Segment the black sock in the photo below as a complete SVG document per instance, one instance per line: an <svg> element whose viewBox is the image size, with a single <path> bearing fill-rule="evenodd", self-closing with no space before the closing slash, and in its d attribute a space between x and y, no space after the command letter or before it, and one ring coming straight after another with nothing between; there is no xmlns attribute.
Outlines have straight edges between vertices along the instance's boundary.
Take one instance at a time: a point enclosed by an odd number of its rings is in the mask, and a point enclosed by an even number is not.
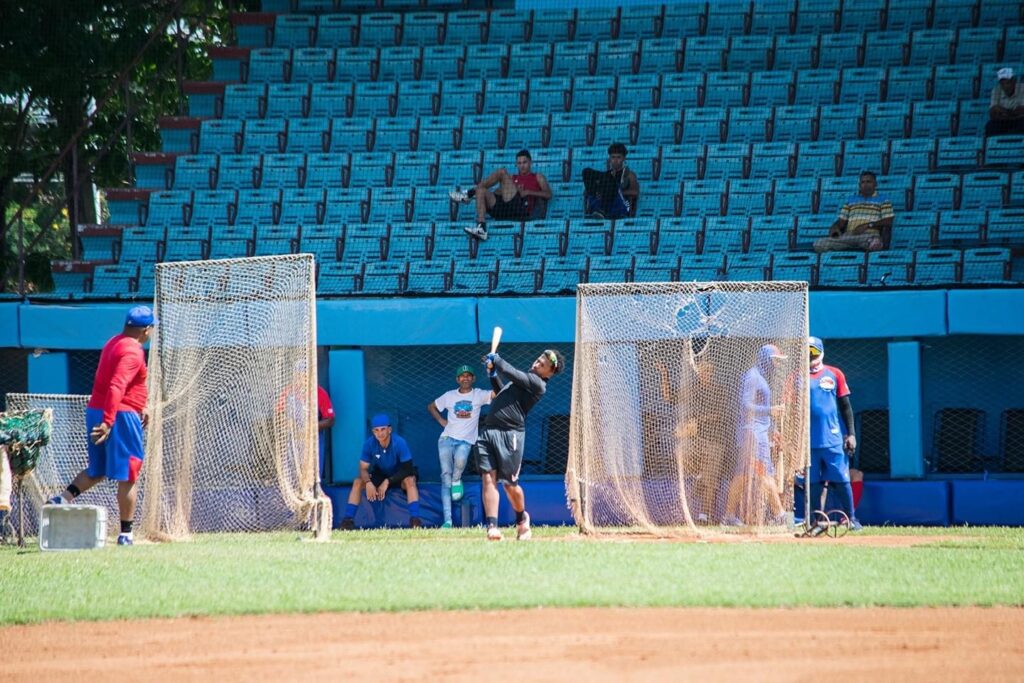
<svg viewBox="0 0 1024 683"><path fill-rule="evenodd" d="M133 521L129 520L120 520L120 530L122 534L127 534L132 533Z"/></svg>
<svg viewBox="0 0 1024 683"><path fill-rule="evenodd" d="M496 516L492 517L486 517L486 526L489 528L497 526L497 517Z"/></svg>
<svg viewBox="0 0 1024 683"><path fill-rule="evenodd" d="M525 507L524 510L515 512L515 518L517 524L518 524L523 522L525 517Z"/></svg>
<svg viewBox="0 0 1024 683"><path fill-rule="evenodd" d="M69 484L66 489L71 495L75 497L80 496L81 492L79 488L73 484Z"/></svg>

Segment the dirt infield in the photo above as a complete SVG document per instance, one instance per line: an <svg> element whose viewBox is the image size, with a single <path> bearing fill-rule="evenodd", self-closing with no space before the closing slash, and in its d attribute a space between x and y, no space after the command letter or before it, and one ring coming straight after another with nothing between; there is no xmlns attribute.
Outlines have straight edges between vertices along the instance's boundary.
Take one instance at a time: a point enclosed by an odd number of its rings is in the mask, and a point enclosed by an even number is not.
<svg viewBox="0 0 1024 683"><path fill-rule="evenodd" d="M436 679L460 681L503 680L545 681L756 680L763 681L826 680L830 674L848 680L1020 680L1024 670L1024 608L842 609L595 609L482 612L359 613L225 618L203 618L91 623L60 623L0 628L0 681L75 680L253 680L320 680L417 681Z"/></svg>

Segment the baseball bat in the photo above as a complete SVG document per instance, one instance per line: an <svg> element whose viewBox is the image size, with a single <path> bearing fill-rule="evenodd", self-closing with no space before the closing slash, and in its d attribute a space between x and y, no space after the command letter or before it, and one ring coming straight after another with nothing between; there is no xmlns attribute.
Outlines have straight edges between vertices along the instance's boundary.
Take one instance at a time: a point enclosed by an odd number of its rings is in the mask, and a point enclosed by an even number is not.
<svg viewBox="0 0 1024 683"><path fill-rule="evenodd" d="M502 336L503 331L500 326L495 326L493 330L491 344L490 353L496 353Z"/></svg>

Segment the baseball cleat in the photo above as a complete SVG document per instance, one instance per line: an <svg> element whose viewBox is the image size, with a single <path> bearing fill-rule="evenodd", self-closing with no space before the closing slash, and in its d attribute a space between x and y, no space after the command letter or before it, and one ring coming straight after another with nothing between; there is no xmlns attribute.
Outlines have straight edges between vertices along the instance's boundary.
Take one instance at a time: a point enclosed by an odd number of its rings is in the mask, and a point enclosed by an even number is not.
<svg viewBox="0 0 1024 683"><path fill-rule="evenodd" d="M530 523L530 518L529 514L524 512L524 516L523 521L517 524L517 540L523 541L530 540L532 533Z"/></svg>
<svg viewBox="0 0 1024 683"><path fill-rule="evenodd" d="M486 536L487 540L492 541L502 541L502 534L499 528L495 526L487 528Z"/></svg>
<svg viewBox="0 0 1024 683"><path fill-rule="evenodd" d="M127 534L120 534L117 539L117 546L133 546L133 539L131 535Z"/></svg>

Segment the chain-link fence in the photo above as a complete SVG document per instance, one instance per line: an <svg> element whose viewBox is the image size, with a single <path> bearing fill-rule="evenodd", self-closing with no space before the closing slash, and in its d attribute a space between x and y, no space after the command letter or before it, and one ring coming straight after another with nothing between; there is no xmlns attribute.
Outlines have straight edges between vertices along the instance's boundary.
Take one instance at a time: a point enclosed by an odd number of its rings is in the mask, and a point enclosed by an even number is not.
<svg viewBox="0 0 1024 683"><path fill-rule="evenodd" d="M0 410L6 410L6 394L13 392L26 392L28 385L28 362L29 350L13 348L0 348Z"/></svg>
<svg viewBox="0 0 1024 683"><path fill-rule="evenodd" d="M68 355L69 393L87 395L91 394L94 379L100 356L100 350L87 350L85 351L71 351Z"/></svg>
<svg viewBox="0 0 1024 683"><path fill-rule="evenodd" d="M407 347L372 347L366 349L367 410L369 414L383 410L390 414L396 432L408 441L423 481L440 481L437 442L442 429L428 412L427 405L446 391L457 388L454 371L460 366L467 363L476 369L476 387L490 388L481 358L490 350L487 344L471 345ZM525 372L544 348L556 348L565 355L566 371L550 379L545 397L530 411L527 419L523 474L564 475L568 450L569 419L573 363L572 344L503 344L499 350L503 359ZM336 480L346 480L353 475L346 473L336 473Z"/></svg>

